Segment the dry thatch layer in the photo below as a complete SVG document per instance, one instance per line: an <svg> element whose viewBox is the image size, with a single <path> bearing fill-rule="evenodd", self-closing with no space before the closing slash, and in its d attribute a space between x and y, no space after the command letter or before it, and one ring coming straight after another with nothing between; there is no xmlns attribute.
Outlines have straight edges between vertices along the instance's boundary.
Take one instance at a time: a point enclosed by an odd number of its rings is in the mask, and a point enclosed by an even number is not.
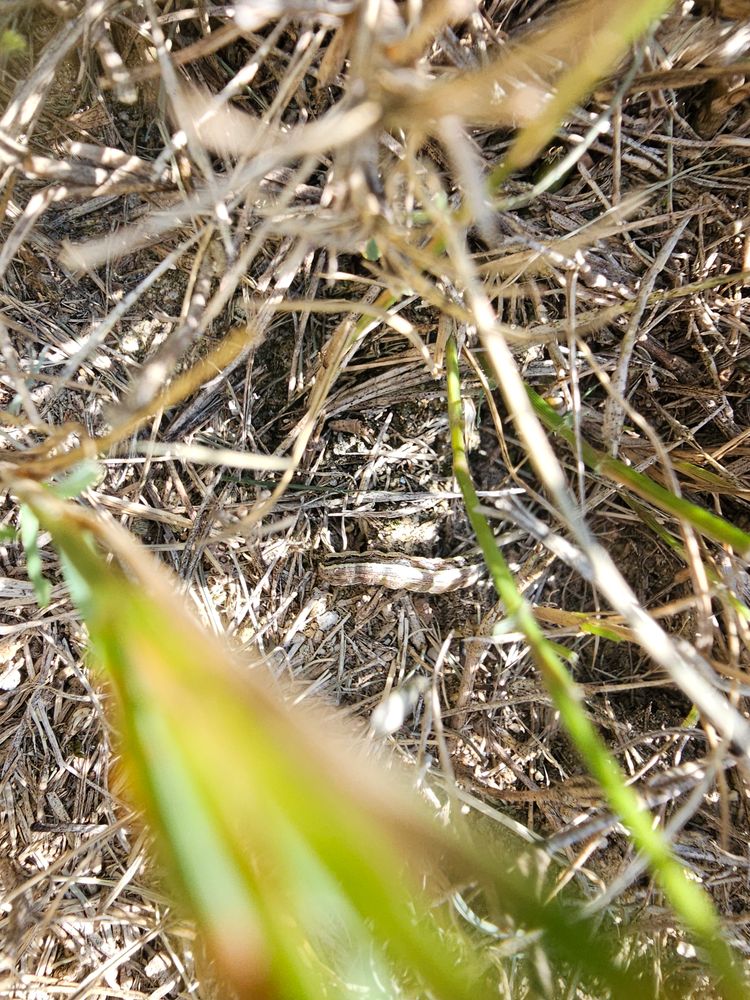
<svg viewBox="0 0 750 1000"><path fill-rule="evenodd" d="M420 240L420 211L438 220L462 200L476 209L468 237L470 267L508 328L516 361L530 384L575 420L584 437L670 484L665 454L686 495L744 528L749 519L747 273L750 268L747 84L750 6L737 0L682 5L564 125L538 158L504 185L501 206L487 206L481 179L507 155L515 129L555 79L561 57L552 45L537 67L511 66L505 84L517 99L504 119L450 83L457 71L484 73L490 60L546 23L551 3L502 0L462 5L464 20L438 22L433 40L405 35L397 6L384 2L368 46L356 3L269 4L269 22L241 33L223 5L46 2L31 10L18 3L6 18L27 49L3 56L0 157L3 161L0 334L4 446L14 462L108 432L102 479L85 500L124 523L175 570L205 624L266 655L270 667L365 718L399 690L410 712L392 734L404 756L450 781L550 839L588 886L643 920L644 934L670 950L679 932L578 764L520 638L511 631L490 642L500 612L488 582L442 594L327 584L318 568L334 550L373 550L435 558L474 556L472 535L452 479L441 365L445 337L455 331L463 341L473 473L522 588L552 638L570 646L591 716L669 830L678 855L707 885L743 953L749 949L747 770L711 726L694 723L690 702L635 644L582 630L572 613L597 611L598 593L542 541L543 528L558 526L509 421L497 422L482 393L485 378L455 260L435 257ZM85 665L85 639L62 585L38 611L19 544L0 549L0 809L0 991L14 998L211 996L208 972L198 982L190 928L173 912L146 860L147 839L122 802L101 690ZM587 517L646 608L676 635L712 659L720 691L744 713L748 663L747 625L727 601L713 603L647 513L593 473L581 484ZM257 530L257 510L276 482L272 474L207 464L203 452L146 448L148 441L281 455L305 442L294 481ZM168 380L190 370L236 326L251 333L219 374L132 429ZM717 571L741 599L749 588L741 562L713 553ZM398 311L371 307L383 287L402 295ZM355 337L353 320L370 307L371 327ZM602 372L628 402L607 402ZM45 574L59 580L55 556L44 549ZM553 185L544 175L579 150ZM363 88L377 99L376 111L355 103ZM561 447L572 483L578 488L576 460ZM334 373L325 399L314 392ZM421 95L426 79L444 87Z"/></svg>

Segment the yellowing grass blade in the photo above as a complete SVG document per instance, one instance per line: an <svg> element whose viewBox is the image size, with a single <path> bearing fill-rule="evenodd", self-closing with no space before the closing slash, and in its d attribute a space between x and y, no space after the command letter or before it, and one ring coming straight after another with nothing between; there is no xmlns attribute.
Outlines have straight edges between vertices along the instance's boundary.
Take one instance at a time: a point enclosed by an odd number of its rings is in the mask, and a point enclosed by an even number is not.
<svg viewBox="0 0 750 1000"><path fill-rule="evenodd" d="M505 47L499 56L481 69L444 78L414 91L404 93L400 77L383 78L386 121L399 126L433 128L438 121L456 117L467 123L515 127L519 130L506 158L491 175L492 186L496 187L511 173L531 163L553 136L568 112L587 95L599 80L613 73L631 45L673 5L673 0L595 0L580 0L576 3L560 4L557 11L519 41Z"/></svg>
<svg viewBox="0 0 750 1000"><path fill-rule="evenodd" d="M565 25L576 33L571 55L566 60L566 69L557 80L548 100L544 101L520 131L513 144L506 160L493 175L493 181L498 184L506 175L529 164L553 136L566 114L591 91L597 81L613 72L631 44L643 34L651 24L673 6L673 0L597 0L596 3L579 3L578 10L569 7L561 16Z"/></svg>

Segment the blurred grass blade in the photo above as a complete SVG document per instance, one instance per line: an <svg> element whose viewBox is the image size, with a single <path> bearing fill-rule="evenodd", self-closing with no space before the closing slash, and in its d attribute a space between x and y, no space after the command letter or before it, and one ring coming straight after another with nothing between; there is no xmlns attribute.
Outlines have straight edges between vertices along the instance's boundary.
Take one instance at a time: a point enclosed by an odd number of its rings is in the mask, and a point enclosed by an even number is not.
<svg viewBox="0 0 750 1000"><path fill-rule="evenodd" d="M491 183L496 187L509 175L531 163L555 133L565 116L593 87L604 76L611 75L631 45L661 16L673 6L673 0L598 0L597 3L580 3L577 10L568 6L564 16L566 22L575 32L575 55L568 55L566 68L547 100L540 102L537 112L519 132L505 160L492 174Z"/></svg>
<svg viewBox="0 0 750 1000"><path fill-rule="evenodd" d="M540 888L514 870L515 846L505 839L501 857L451 836L422 811L399 771L378 764L329 711L317 706L289 708L262 667L241 673L218 638L201 630L178 601L172 579L117 526L63 502L37 484L14 482L14 488L34 512L63 555L68 581L81 604L97 658L105 667L117 695L118 725L130 783L158 836L164 858L193 914L198 918L224 977L242 997L274 996L304 1000L378 992L377 982L399 982L392 995L467 1000L496 993L492 961L449 922L424 890L439 868L442 881L479 882L500 905L498 919L512 928L542 929L549 956L572 967L596 991L604 985L613 996L631 997L639 982L650 993L649 972L636 964L621 968L621 941L580 916L580 908L567 895L542 905ZM113 553L126 572L100 554L93 537Z"/></svg>
<svg viewBox="0 0 750 1000"><path fill-rule="evenodd" d="M419 809L398 777L381 771L327 713L310 709L291 711L269 693L270 678L259 670L251 679L240 675L219 641L199 629L174 596L174 587L148 559L128 563L128 576L111 567L80 534L93 525L79 509L66 507L48 492L28 484L30 502L66 558L66 573L82 605L96 655L107 669L118 697L118 721L132 785L147 812L190 907L203 927L222 970L242 996L275 995L316 1000L337 982L356 974L363 989L374 968L394 963L437 997L470 999L481 964L459 947L460 937L439 919L419 887L425 862L456 850Z"/></svg>
<svg viewBox="0 0 750 1000"><path fill-rule="evenodd" d="M51 484L50 488L60 499L72 499L79 496L103 478L104 470L102 466L93 460L88 460L74 466L67 475L60 477Z"/></svg>
<svg viewBox="0 0 750 1000"><path fill-rule="evenodd" d="M434 127L439 121L455 116L470 123L520 128L505 160L490 174L491 188L498 188L511 173L530 164L552 138L567 114L587 95L598 81L614 72L631 46L653 23L673 6L673 0L597 0L563 4L520 42L504 47L501 55L481 69L442 79L405 95L399 75L383 77L387 122L400 127Z"/></svg>
<svg viewBox="0 0 750 1000"><path fill-rule="evenodd" d="M51 583L44 577L41 556L38 545L39 521L32 509L26 505L21 505L19 518L20 530L20 538L25 552L27 573L34 587L36 598L41 609L48 606L51 594Z"/></svg>

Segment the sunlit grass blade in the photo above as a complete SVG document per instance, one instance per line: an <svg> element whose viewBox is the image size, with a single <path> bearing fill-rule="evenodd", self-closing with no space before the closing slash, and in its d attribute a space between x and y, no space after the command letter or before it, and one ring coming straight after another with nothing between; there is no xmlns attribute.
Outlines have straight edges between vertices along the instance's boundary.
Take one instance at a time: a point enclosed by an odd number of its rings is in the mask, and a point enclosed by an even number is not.
<svg viewBox="0 0 750 1000"><path fill-rule="evenodd" d="M79 470L69 484L69 488L78 488L82 482L90 486L92 463L98 456L106 453L143 424L153 414L170 408L193 392L219 371L231 364L252 341L256 334L254 327L250 324L245 327L233 328L214 350L164 387L154 400L149 401L139 410L128 415L100 437L83 436L77 446L66 451L50 448L50 454L32 458L23 456L25 474L41 479L56 475L61 477L58 482L65 482L61 474L74 467Z"/></svg>

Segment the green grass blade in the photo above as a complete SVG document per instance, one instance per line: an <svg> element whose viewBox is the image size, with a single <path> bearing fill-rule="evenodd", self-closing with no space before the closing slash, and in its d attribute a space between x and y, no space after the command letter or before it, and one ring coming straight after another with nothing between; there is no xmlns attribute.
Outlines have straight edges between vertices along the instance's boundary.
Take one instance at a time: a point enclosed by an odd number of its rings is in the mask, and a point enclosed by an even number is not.
<svg viewBox="0 0 750 1000"><path fill-rule="evenodd" d="M519 592L513 576L495 539L488 521L480 511L480 502L473 484L465 449L463 433L464 423L456 340L449 338L446 352L446 370L449 420L455 476L462 493L468 516L499 596L513 625L524 634L541 675L571 739L588 769L598 782L611 807L621 818L631 835L636 848L644 854L665 895L678 916L706 953L719 979L722 995L730 999L746 996L741 974L729 948L722 937L719 920L709 896L687 874L671 853L660 831L653 826L652 818L632 789L627 786L618 766L584 709L581 696L563 662L543 634L528 603Z"/></svg>
<svg viewBox="0 0 750 1000"><path fill-rule="evenodd" d="M580 445L581 458L591 470L631 490L666 513L689 524L697 531L717 542L731 546L737 553L744 557L750 556L750 535L713 513L673 493L644 474L582 441ZM535 411L547 429L562 437L572 448L576 448L575 434L564 418L559 415L534 390L527 386L527 391Z"/></svg>

